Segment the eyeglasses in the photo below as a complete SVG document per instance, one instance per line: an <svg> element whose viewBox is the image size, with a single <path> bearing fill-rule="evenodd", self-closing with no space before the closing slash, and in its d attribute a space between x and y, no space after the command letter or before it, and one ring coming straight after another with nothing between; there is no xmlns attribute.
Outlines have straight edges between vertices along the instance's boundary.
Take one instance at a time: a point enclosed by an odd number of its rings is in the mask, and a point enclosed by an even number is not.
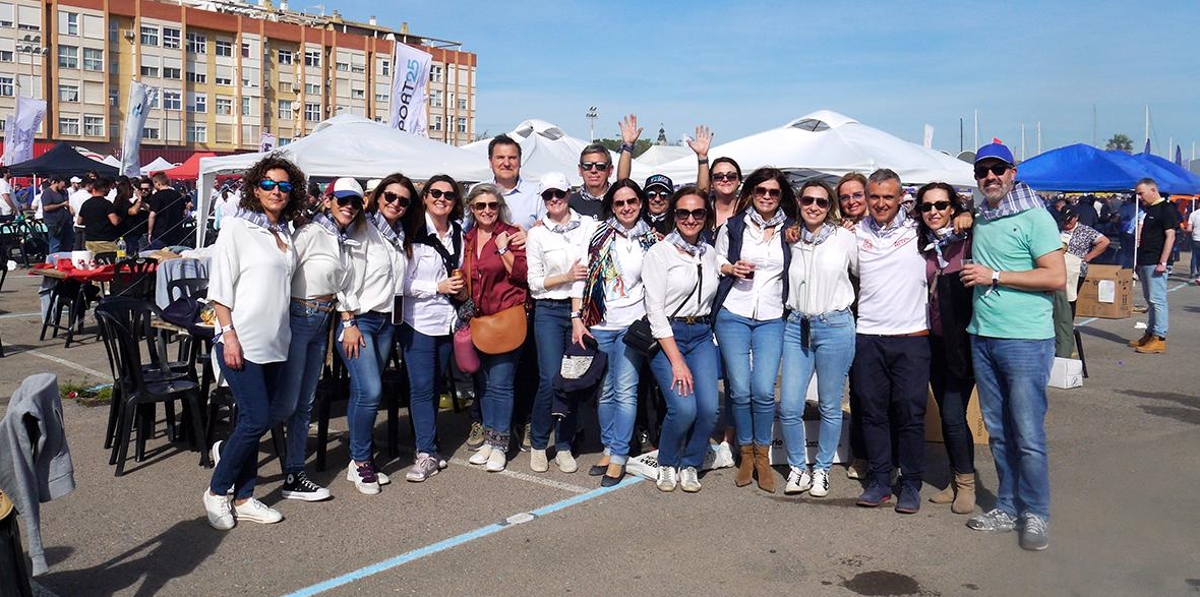
<svg viewBox="0 0 1200 597"><path fill-rule="evenodd" d="M1001 163L989 167L985 166L975 166L974 171L975 178L978 180L986 178L989 172L997 176L1002 176L1012 167L1008 165Z"/></svg>
<svg viewBox="0 0 1200 597"><path fill-rule="evenodd" d="M476 202L472 204L472 208L474 211L481 212L487 210L498 211L501 203L493 201L491 202Z"/></svg>
<svg viewBox="0 0 1200 597"><path fill-rule="evenodd" d="M390 191L384 191L380 196L386 204L399 201L399 206L406 209L410 203L409 197Z"/></svg>
<svg viewBox="0 0 1200 597"><path fill-rule="evenodd" d="M636 206L640 204L640 199L636 198L632 198L627 200L622 201L614 200L612 205L614 209L618 209L627 206Z"/></svg>
<svg viewBox="0 0 1200 597"><path fill-rule="evenodd" d="M852 199L860 200L865 199L865 193L861 191L853 193L846 194L842 194L838 197L840 201L846 201Z"/></svg>
<svg viewBox="0 0 1200 597"><path fill-rule="evenodd" d="M562 200L567 196L567 192L562 190L556 189L548 189L541 194L544 201L550 201L555 199Z"/></svg>
<svg viewBox="0 0 1200 597"><path fill-rule="evenodd" d="M810 206L815 203L820 209L828 209L830 205L830 199L810 196L803 196L799 199L802 206Z"/></svg>
<svg viewBox="0 0 1200 597"><path fill-rule="evenodd" d="M934 202L922 203L918 208L922 213L926 213L932 210L943 211L951 207L951 203L948 201L938 201Z"/></svg>
<svg viewBox="0 0 1200 597"><path fill-rule="evenodd" d="M142 193L148 193L152 190L149 188L139 188L139 191Z"/></svg>
<svg viewBox="0 0 1200 597"><path fill-rule="evenodd" d="M753 192L755 196L760 198L766 196L775 199L781 198L781 189L775 188L768 188L759 186L754 188Z"/></svg>
<svg viewBox="0 0 1200 597"><path fill-rule="evenodd" d="M666 191L646 191L647 198L650 200L660 199L663 200L668 200L670 196L670 192Z"/></svg>
<svg viewBox="0 0 1200 597"><path fill-rule="evenodd" d="M265 179L258 182L258 187L265 192L269 192L273 191L277 188L282 193L286 194L291 192L293 187L291 183L287 181L277 181L270 179Z"/></svg>
<svg viewBox="0 0 1200 597"><path fill-rule="evenodd" d="M582 162L578 165L583 171L594 170L603 171L608 170L612 165L608 162Z"/></svg>
<svg viewBox="0 0 1200 597"><path fill-rule="evenodd" d="M685 221L690 218L700 222L705 220L707 213L707 208L700 208L695 210L677 209L674 211L674 215L677 220Z"/></svg>
<svg viewBox="0 0 1200 597"><path fill-rule="evenodd" d="M429 189L428 194L434 199L441 199L444 195L447 200L457 200L458 196L457 192L451 191L443 191L439 189Z"/></svg>
<svg viewBox="0 0 1200 597"><path fill-rule="evenodd" d="M727 182L736 181L740 179L739 175L735 172L726 172L722 173L715 173L711 175L712 180L716 182Z"/></svg>
<svg viewBox="0 0 1200 597"><path fill-rule="evenodd" d="M363 202L362 198L355 196L349 196L345 197L336 197L336 201L338 205L343 207L348 205L353 207L358 210L363 209Z"/></svg>

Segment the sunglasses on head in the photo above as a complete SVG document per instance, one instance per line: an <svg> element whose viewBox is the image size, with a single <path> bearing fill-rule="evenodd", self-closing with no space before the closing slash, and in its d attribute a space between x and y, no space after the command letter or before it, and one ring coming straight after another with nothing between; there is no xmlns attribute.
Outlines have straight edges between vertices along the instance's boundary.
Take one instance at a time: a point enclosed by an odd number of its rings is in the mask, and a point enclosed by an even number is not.
<svg viewBox="0 0 1200 597"><path fill-rule="evenodd" d="M620 201L622 200L614 200L612 204L614 209L618 209L627 206L635 206L640 204L640 199L636 198L631 198L631 199Z"/></svg>
<svg viewBox="0 0 1200 597"><path fill-rule="evenodd" d="M989 172L997 176L1002 176L1012 167L1002 163L989 166L975 166L974 173L976 179L982 179L986 178Z"/></svg>
<svg viewBox="0 0 1200 597"><path fill-rule="evenodd" d="M929 202L920 204L919 209L923 214L935 209L939 211L943 211L951 207L951 203L948 201L938 201L934 202Z"/></svg>
<svg viewBox="0 0 1200 597"><path fill-rule="evenodd" d="M740 179L739 175L735 172L728 172L724 173L716 173L711 175L712 181L721 182L725 182L736 181Z"/></svg>
<svg viewBox="0 0 1200 597"><path fill-rule="evenodd" d="M655 191L647 190L645 192L649 200L661 199L665 200L669 199L670 195L670 191Z"/></svg>
<svg viewBox="0 0 1200 597"><path fill-rule="evenodd" d="M410 199L407 197L391 191L384 191L380 196L385 203L399 202L400 207L407 208L410 203Z"/></svg>
<svg viewBox="0 0 1200 597"><path fill-rule="evenodd" d="M480 212L487 210L498 211L501 203L494 201L490 202L476 202L472 204L472 210Z"/></svg>
<svg viewBox="0 0 1200 597"><path fill-rule="evenodd" d="M604 171L610 168L611 164L608 162L599 161L601 162L582 162L578 165L583 171L593 170Z"/></svg>
<svg viewBox="0 0 1200 597"><path fill-rule="evenodd" d="M439 189L430 189L428 193L432 198L436 199L440 199L444 196L449 200L455 200L458 198L458 194L453 191L443 191Z"/></svg>
<svg viewBox="0 0 1200 597"><path fill-rule="evenodd" d="M830 205L830 202L827 198L810 196L802 196L800 199L800 204L804 206L810 206L815 203L820 209L828 209Z"/></svg>
<svg viewBox="0 0 1200 597"><path fill-rule="evenodd" d="M556 199L560 200L565 198L567 196L567 192L562 190L556 189L547 189L549 190L543 191L541 195L544 201L548 201Z"/></svg>
<svg viewBox="0 0 1200 597"><path fill-rule="evenodd" d="M690 218L702 222L705 220L707 213L707 208L699 208L694 210L678 209L674 210L674 217L678 220L685 221Z"/></svg>
<svg viewBox="0 0 1200 597"><path fill-rule="evenodd" d="M270 192L278 188L280 192L287 194L290 193L293 187L291 183L287 181L277 181L269 179L265 179L258 182L258 187L265 192Z"/></svg>
<svg viewBox="0 0 1200 597"><path fill-rule="evenodd" d="M769 188L758 186L753 191L755 196L760 198L765 196L776 199L781 198L781 189L775 188Z"/></svg>
<svg viewBox="0 0 1200 597"><path fill-rule="evenodd" d="M360 210L363 208L363 201L361 197L355 196L348 196L344 197L334 197L338 205L343 207L348 205Z"/></svg>

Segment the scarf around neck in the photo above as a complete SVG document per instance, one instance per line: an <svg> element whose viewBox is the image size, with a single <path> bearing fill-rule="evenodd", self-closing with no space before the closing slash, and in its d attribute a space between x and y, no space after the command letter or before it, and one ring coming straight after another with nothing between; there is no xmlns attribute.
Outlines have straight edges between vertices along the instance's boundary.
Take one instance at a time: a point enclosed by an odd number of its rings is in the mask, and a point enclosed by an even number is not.
<svg viewBox="0 0 1200 597"><path fill-rule="evenodd" d="M801 239L803 243L815 246L820 245L836 232L836 226L825 221L815 234L809 231L807 227L801 227Z"/></svg>
<svg viewBox="0 0 1200 597"><path fill-rule="evenodd" d="M639 218L632 227L627 228L618 221L615 216L611 216L606 221L607 226L617 233L627 238L633 238L642 236L652 231L649 225L643 219Z"/></svg>
<svg viewBox="0 0 1200 597"><path fill-rule="evenodd" d="M239 208L233 217L242 219L250 223L274 232L286 234L287 230L287 224L282 222L272 224L265 213Z"/></svg>
<svg viewBox="0 0 1200 597"><path fill-rule="evenodd" d="M566 234L578 228L582 225L582 218L578 217L576 213L572 210L566 224L557 224L547 218L545 223L550 231L559 234Z"/></svg>
<svg viewBox="0 0 1200 597"><path fill-rule="evenodd" d="M333 218L324 212L319 212L312 218L311 223L322 227L334 234L337 239L340 246L356 246L360 244L349 237L349 226L345 229L341 229Z"/></svg>
<svg viewBox="0 0 1200 597"><path fill-rule="evenodd" d="M783 224L786 218L785 214L781 209L777 209L770 219L764 219L760 213L755 209L751 208L748 210L751 222L761 229L771 228Z"/></svg>
<svg viewBox="0 0 1200 597"><path fill-rule="evenodd" d="M703 256L710 246L701 240L694 244L688 243L676 230L667 235L664 240L671 243L677 248L694 257Z"/></svg>
<svg viewBox="0 0 1200 597"><path fill-rule="evenodd" d="M949 264L943 255L943 249L968 238L965 233L956 233L951 224L941 229L927 233L926 238L929 243L924 249L926 251L932 249L936 254L940 270L946 268Z"/></svg>
<svg viewBox="0 0 1200 597"><path fill-rule="evenodd" d="M369 217L371 222L385 239L398 249L403 248L405 237L402 227L393 227L380 212L376 212Z"/></svg>
<svg viewBox="0 0 1200 597"><path fill-rule="evenodd" d="M643 253L656 243L658 238L653 229L641 219L631 228L626 229L618 223L614 217L610 217L603 226L598 227L590 240L588 247L588 272L585 284L582 308L584 324L589 327L604 321L606 310L605 304L606 284L612 284L617 295L625 296L625 287L619 260L613 248L618 236L634 241Z"/></svg>

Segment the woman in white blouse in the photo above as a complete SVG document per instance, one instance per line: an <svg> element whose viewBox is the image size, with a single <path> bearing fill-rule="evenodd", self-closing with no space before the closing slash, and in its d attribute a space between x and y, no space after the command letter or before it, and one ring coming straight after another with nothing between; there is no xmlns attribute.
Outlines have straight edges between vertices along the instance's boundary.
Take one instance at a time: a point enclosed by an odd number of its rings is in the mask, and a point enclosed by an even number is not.
<svg viewBox="0 0 1200 597"><path fill-rule="evenodd" d="M411 180L400 174L392 174L375 188L369 207L372 225L360 227L350 236L357 244L351 248L352 289L348 292L354 309L342 312L336 347L349 373L350 389L347 413L350 453L346 476L362 494L378 494L381 486L391 481L373 463L372 438L382 390L381 374L392 349L394 332L393 313L402 287L406 264L401 235L401 220L416 192Z"/></svg>
<svg viewBox="0 0 1200 597"><path fill-rule="evenodd" d="M410 385L410 415L414 425L417 459L405 476L409 482L421 482L447 467L436 446L436 425L437 403L452 355L452 334L457 310L450 298L465 289L465 279L458 270L462 262L464 242L462 227L458 224L463 215L459 183L447 175L437 175L428 180L420 196L407 215L405 245L409 255L407 272L404 283L403 322L398 331Z"/></svg>
<svg viewBox="0 0 1200 597"><path fill-rule="evenodd" d="M850 309L856 295L849 276L857 274L857 250L854 233L839 224L839 206L830 188L822 182L810 181L802 186L799 193L800 239L792 245L786 304L789 310L783 343L783 370L787 372L781 383L780 421L787 448L790 470L784 494L796 494L810 489L813 497L822 497L828 494L830 466L841 436L843 391L855 351L855 321ZM811 476L808 470L804 421L805 395L814 371L817 377L818 403L821 419L816 459Z"/></svg>
<svg viewBox="0 0 1200 597"><path fill-rule="evenodd" d="M587 278L572 287L572 341L582 346L584 336L592 336L606 356L608 364L598 403L598 415L604 452L598 463L589 469L589 476L602 476L601 486L615 486L624 476L637 409L637 389L640 369L645 360L642 354L624 344L623 339L628 326L645 315L643 283L643 265L645 253L659 240L657 234L641 217L645 194L637 183L629 179L621 179L612 184L603 199L601 209L603 220L589 239L587 249Z"/></svg>
<svg viewBox="0 0 1200 597"><path fill-rule="evenodd" d="M647 251L643 272L647 318L661 349L651 360L651 368L667 402L667 413L663 422L659 445L657 486L662 491L673 491L677 485L687 493L701 490L698 473L709 448L709 437L715 427L718 405L717 375L718 353L713 337L711 311L718 284L718 274L715 251L700 236L711 227L715 215L694 187L684 187L672 196L669 209L673 231Z"/></svg>
<svg viewBox="0 0 1200 597"><path fill-rule="evenodd" d="M535 472L546 472L548 468L547 449L551 427L555 429L556 445L555 462L562 473L574 473L578 466L573 458L571 440L575 437L578 408L572 408L562 417L555 419L551 412L555 396L554 378L560 367L565 349L571 341L572 328L570 291L573 285L587 279L587 245L596 227L596 221L588 216L582 216L568 206L569 184L565 175L552 171L541 178L541 195L547 210L543 225L530 228L526 245L527 279L530 294L534 301L533 331L538 359L539 383L531 415L531 446L530 467Z"/></svg>
<svg viewBox="0 0 1200 597"><path fill-rule="evenodd" d="M793 209L795 202L794 193L785 175L778 169L767 167L756 170L747 177L739 203L740 209L717 233L716 258L723 277L714 304L716 315L714 329L725 368L726 390L730 397L741 459L735 482L739 487L751 484L756 473L760 489L775 493L775 477L768 461L775 413L775 385L779 372L783 340L787 271L792 256L782 232L793 223L783 208Z"/></svg>
<svg viewBox="0 0 1200 597"><path fill-rule="evenodd" d="M348 292L351 288L351 250L355 241L349 239L356 229L364 225L362 190L353 178L336 180L334 195L324 201L325 210L315 214L311 222L296 231L294 244L297 255L297 270L292 279L289 324L291 335L287 363L281 381L280 399L272 417L272 425L286 421L286 453L283 471L285 477L282 494L285 499L316 501L330 498L330 491L309 479L305 472L306 449L312 406L318 381L325 361L330 325L334 311L349 312L356 310L355 297Z"/></svg>
<svg viewBox="0 0 1200 597"><path fill-rule="evenodd" d="M209 524L219 530L231 530L238 520L272 524L281 520L283 515L253 497L258 467L258 442L269 428L272 404L279 399L280 377L284 370L290 341L289 314L289 291L297 260L287 225L303 208L305 175L292 162L271 154L246 171L239 212L227 221L213 248L208 297L217 314L218 363L238 405L239 415L229 439L213 446L215 468L203 498ZM232 503L226 492L233 487Z"/></svg>

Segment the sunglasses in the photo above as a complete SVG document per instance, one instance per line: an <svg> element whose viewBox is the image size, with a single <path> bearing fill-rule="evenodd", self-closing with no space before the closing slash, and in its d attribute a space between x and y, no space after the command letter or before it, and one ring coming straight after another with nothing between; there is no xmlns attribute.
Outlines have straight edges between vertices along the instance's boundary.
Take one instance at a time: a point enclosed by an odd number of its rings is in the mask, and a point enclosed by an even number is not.
<svg viewBox="0 0 1200 597"><path fill-rule="evenodd" d="M943 211L951 207L951 203L948 201L939 201L920 204L919 209L923 214L935 209L939 211Z"/></svg>
<svg viewBox="0 0 1200 597"><path fill-rule="evenodd" d="M437 199L441 199L444 195L447 200L457 200L458 196L457 192L451 191L443 191L439 189L431 189L427 192L432 198Z"/></svg>
<svg viewBox="0 0 1200 597"><path fill-rule="evenodd" d="M612 165L608 162L582 162L578 165L583 171L594 170L603 171L608 170Z"/></svg>
<svg viewBox="0 0 1200 597"><path fill-rule="evenodd" d="M486 210L498 211L500 207L500 203L493 201L491 202L476 202L472 204L472 209L478 212L482 212Z"/></svg>
<svg viewBox="0 0 1200 597"><path fill-rule="evenodd" d="M803 196L799 199L802 206L810 206L815 203L820 209L828 209L830 205L830 201L826 198L809 196Z"/></svg>
<svg viewBox="0 0 1200 597"><path fill-rule="evenodd" d="M399 206L406 209L410 203L410 198L391 191L384 191L381 195L381 197L385 203L389 203L399 201Z"/></svg>
<svg viewBox="0 0 1200 597"><path fill-rule="evenodd" d="M265 179L258 182L258 187L265 192L272 192L277 188L282 193L286 194L291 192L293 187L291 183L287 181L276 181L269 179Z"/></svg>
<svg viewBox="0 0 1200 597"><path fill-rule="evenodd" d="M677 209L674 212L674 217L678 220L685 221L690 218L702 222L705 220L707 213L707 208L700 208L695 210Z"/></svg>
<svg viewBox="0 0 1200 597"><path fill-rule="evenodd" d="M840 201L846 201L851 199L855 199L860 200L865 199L865 192L860 191L850 194L843 194L838 197Z"/></svg>
<svg viewBox="0 0 1200 597"><path fill-rule="evenodd" d="M753 192L755 196L760 198L766 196L775 199L781 198L781 189L774 188L768 189L768 188L759 186L755 188Z"/></svg>
<svg viewBox="0 0 1200 597"><path fill-rule="evenodd" d="M622 201L614 200L612 204L614 209L618 209L627 206L636 206L640 204L640 199L636 198L632 198L627 200Z"/></svg>
<svg viewBox="0 0 1200 597"><path fill-rule="evenodd" d="M666 191L646 191L647 198L650 200L660 199L663 200L668 200L670 196L670 192Z"/></svg>
<svg viewBox="0 0 1200 597"><path fill-rule="evenodd" d="M727 173L720 173L712 174L711 177L713 181L720 182L727 182L736 181L740 179L739 175L735 172L729 172Z"/></svg>
<svg viewBox="0 0 1200 597"><path fill-rule="evenodd" d="M544 201L550 201L556 199L560 200L567 197L567 192L562 190L556 189L548 189L541 194Z"/></svg>
<svg viewBox="0 0 1200 597"><path fill-rule="evenodd" d="M358 210L363 209L363 201L360 197L354 196L349 196L345 197L337 197L335 198L338 205L343 207L348 205L353 207Z"/></svg>
<svg viewBox="0 0 1200 597"><path fill-rule="evenodd" d="M974 173L976 180L986 178L989 172L997 176L1002 176L1012 167L1006 164L997 164L989 167L985 166L975 166Z"/></svg>

